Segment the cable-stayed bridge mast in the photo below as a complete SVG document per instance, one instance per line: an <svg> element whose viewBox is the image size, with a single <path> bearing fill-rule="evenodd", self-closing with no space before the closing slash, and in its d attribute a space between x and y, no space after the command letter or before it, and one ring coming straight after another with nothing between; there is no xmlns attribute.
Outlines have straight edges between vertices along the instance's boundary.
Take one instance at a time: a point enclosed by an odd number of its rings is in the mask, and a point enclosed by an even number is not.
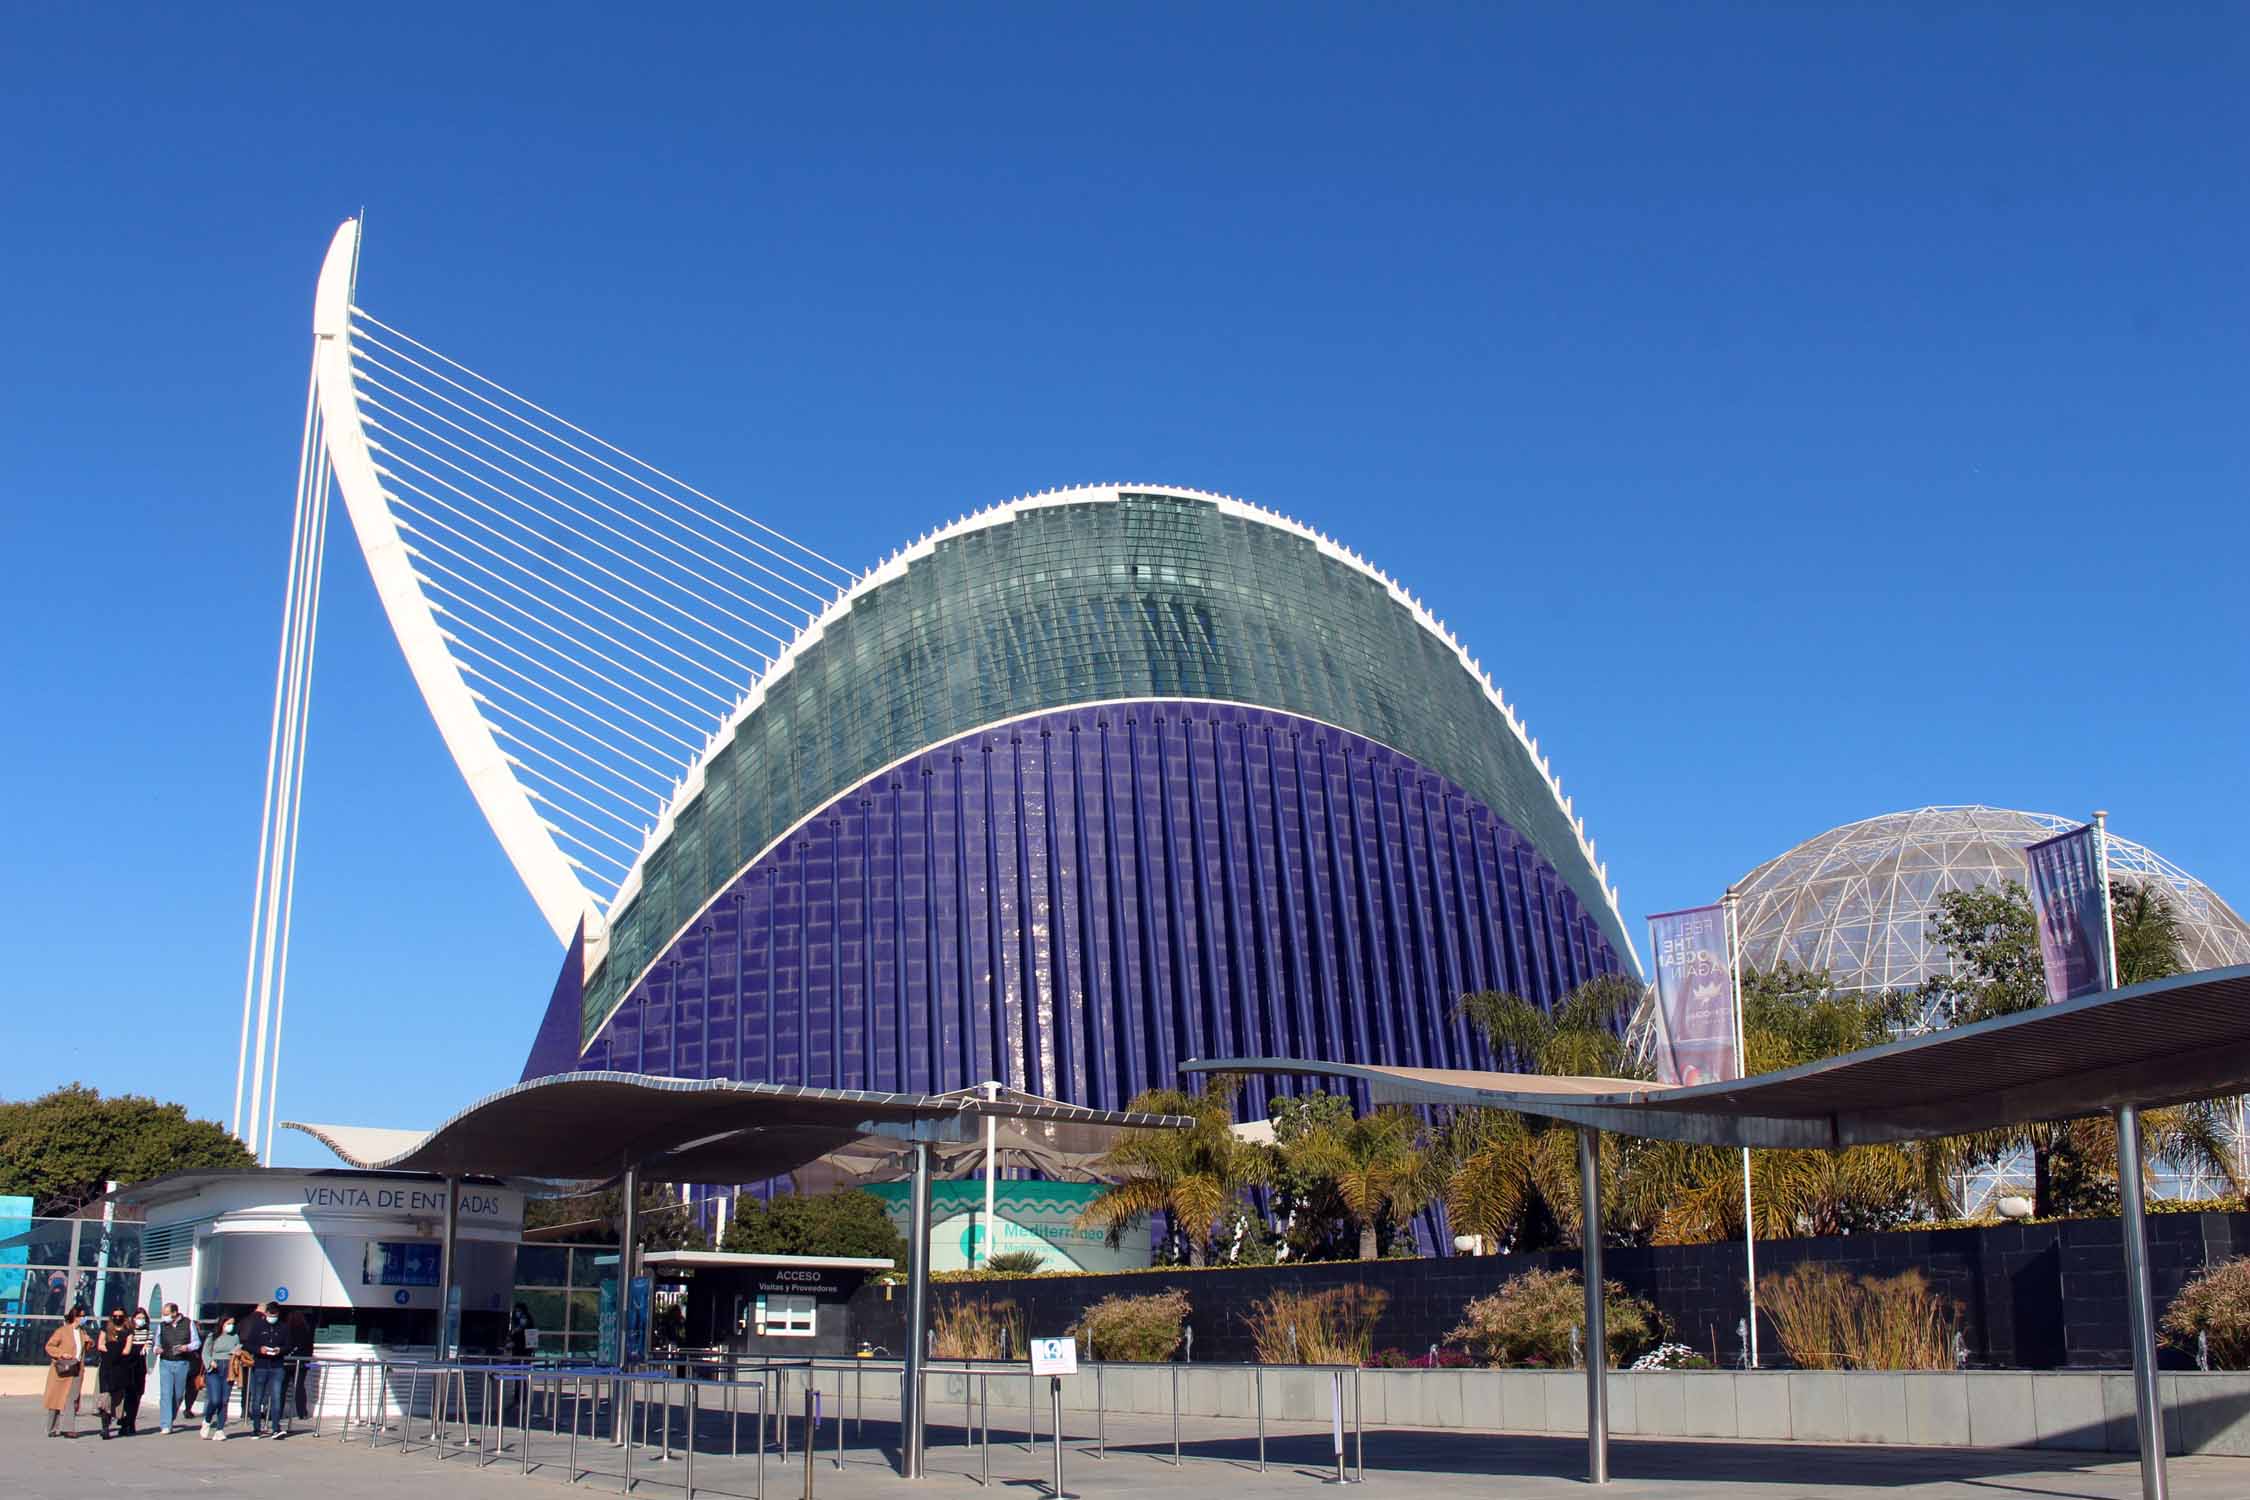
<svg viewBox="0 0 2250 1500"><path fill-rule="evenodd" d="M267 1161L271 1155L321 580L331 493L339 493L387 617L434 722L484 815L558 941L600 938L610 902L631 876L686 773L782 649L857 578L851 569L472 369L357 304L360 222L347 219L336 231L320 273L251 919L232 1129Z"/></svg>

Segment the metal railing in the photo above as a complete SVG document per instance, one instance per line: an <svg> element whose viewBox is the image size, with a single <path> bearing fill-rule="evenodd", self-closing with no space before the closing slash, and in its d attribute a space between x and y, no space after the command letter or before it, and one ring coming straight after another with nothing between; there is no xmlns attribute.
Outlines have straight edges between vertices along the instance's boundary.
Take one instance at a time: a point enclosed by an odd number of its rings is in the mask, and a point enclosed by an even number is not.
<svg viewBox="0 0 2250 1500"><path fill-rule="evenodd" d="M653 1480L686 1493L764 1500L769 1456L785 1469L798 1457L806 1496L813 1494L815 1465L839 1471L857 1462L888 1466L906 1374L897 1361L689 1354L627 1369L563 1362L401 1359L299 1361L293 1377L318 1382L311 1432L368 1448L547 1474L572 1484L608 1479L625 1495ZM924 1365L921 1403L927 1450L970 1450L962 1474L992 1485L995 1447L1031 1457L1031 1474L1004 1460L1000 1482L1059 1485L1064 1457L1109 1460L1113 1417L1139 1418L1145 1433L1132 1446L1158 1461L1248 1464L1247 1454L1197 1453L1185 1433L1181 1391L1186 1376L1247 1374L1256 1398L1248 1422L1260 1473L1268 1468L1268 1382L1283 1371L1298 1378L1326 1373L1334 1482L1365 1478L1366 1448L1358 1369L1348 1366L1195 1365L1088 1362L1079 1368L1074 1402L1066 1407L1063 1388L1018 1362L948 1361ZM1131 1381L1145 1397L1150 1374L1160 1371L1158 1410L1111 1410L1112 1386ZM1144 1435L1169 1415L1169 1451ZM870 1401L879 1407L874 1442L867 1431ZM1013 1407L1012 1381L1023 1381L1022 1407ZM1296 1439L1317 1419L1293 1418ZM1023 1417L1018 1447L1010 1411Z"/></svg>

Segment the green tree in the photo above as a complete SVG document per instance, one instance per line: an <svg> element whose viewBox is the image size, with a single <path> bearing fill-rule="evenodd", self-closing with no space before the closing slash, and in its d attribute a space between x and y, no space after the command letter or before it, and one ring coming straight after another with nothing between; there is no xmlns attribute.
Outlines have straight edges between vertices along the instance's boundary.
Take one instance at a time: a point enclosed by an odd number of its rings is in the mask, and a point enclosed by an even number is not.
<svg viewBox="0 0 2250 1500"><path fill-rule="evenodd" d="M1268 1114L1274 1141L1270 1174L1265 1186L1270 1211L1281 1229L1273 1247L1281 1259L1302 1262L1345 1258L1356 1253L1357 1236L1349 1228L1347 1211L1332 1182L1316 1170L1301 1169L1296 1159L1297 1145L1319 1128L1347 1126L1354 1116L1350 1097L1315 1089L1291 1095L1276 1095L1269 1101ZM1244 1248L1231 1243L1231 1234L1221 1231L1231 1260L1239 1260Z"/></svg>
<svg viewBox="0 0 2250 1500"><path fill-rule="evenodd" d="M253 1167L256 1159L240 1141L215 1122L190 1117L183 1106L138 1095L103 1096L93 1088L75 1082L33 1100L0 1103L0 1193L32 1196L37 1213L67 1214L99 1195L105 1182L141 1183L177 1171Z"/></svg>
<svg viewBox="0 0 2250 1500"><path fill-rule="evenodd" d="M1131 1111L1189 1117L1194 1123L1187 1129L1125 1131L1102 1159L1101 1169L1115 1179L1079 1214L1079 1225L1107 1230L1113 1239L1134 1219L1166 1213L1191 1265L1206 1265L1222 1225L1231 1233L1235 1212L1249 1189L1267 1184L1273 1174L1271 1149L1239 1137L1233 1129L1234 1105L1244 1081L1233 1075L1213 1075L1192 1094L1176 1089L1147 1089L1129 1102Z"/></svg>
<svg viewBox="0 0 2250 1500"><path fill-rule="evenodd" d="M2048 1002L2035 915L2023 887L2012 881L2002 887L1940 893L1929 924L1947 952L1953 972L1929 981L1924 995L1941 1000L1958 1023L1981 1021L2036 1008ZM2115 1125L2107 1114L2063 1121L2033 1122L1948 1143L1960 1163L1991 1162L2028 1147L2032 1157L2035 1216L2116 1211ZM2188 970L2178 916L2155 888L2111 881L2112 928L2120 983L2138 983ZM2244 1188L2219 1111L2211 1101L2142 1112L2143 1160L2204 1169L2224 1177L2239 1193Z"/></svg>
<svg viewBox="0 0 2250 1500"><path fill-rule="evenodd" d="M1973 1023L2034 1008L2046 1002L2045 976L2032 908L2021 884L2010 881L1999 887L1977 887L1940 893L1927 921L1927 935L1949 955L1952 972L1927 981L1923 990L1955 1024Z"/></svg>
<svg viewBox="0 0 2250 1500"><path fill-rule="evenodd" d="M1886 1042L1910 1005L1911 996L1837 991L1828 974L1784 962L1769 970L1747 969L1741 978L1747 1073L1756 1074L1800 1065Z"/></svg>
<svg viewBox="0 0 2250 1500"><path fill-rule="evenodd" d="M907 1242L894 1226L881 1198L859 1189L842 1189L822 1194L777 1194L761 1206L746 1199L723 1239L722 1249L734 1253L871 1257L889 1258L903 1268L909 1259Z"/></svg>

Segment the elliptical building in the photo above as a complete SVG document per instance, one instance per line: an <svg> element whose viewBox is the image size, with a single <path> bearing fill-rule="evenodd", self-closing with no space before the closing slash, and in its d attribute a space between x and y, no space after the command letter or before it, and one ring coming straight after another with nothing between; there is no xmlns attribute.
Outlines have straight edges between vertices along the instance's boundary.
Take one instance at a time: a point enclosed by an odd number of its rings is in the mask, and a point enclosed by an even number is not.
<svg viewBox="0 0 2250 1500"><path fill-rule="evenodd" d="M1114 1108L1198 1055L1290 1054L1429 1067L1493 1067L1497 1061L1453 1011L1463 992L1500 987L1546 1003L1581 981L1638 967L1593 845L1523 724L1459 644L1397 584L1324 536L1243 502L1184 490L1104 486L1049 493L992 508L924 537L851 586L763 673L682 782L606 910L578 931L524 1071L529 1077L582 1067L884 1090L945 1090L985 1081Z"/></svg>

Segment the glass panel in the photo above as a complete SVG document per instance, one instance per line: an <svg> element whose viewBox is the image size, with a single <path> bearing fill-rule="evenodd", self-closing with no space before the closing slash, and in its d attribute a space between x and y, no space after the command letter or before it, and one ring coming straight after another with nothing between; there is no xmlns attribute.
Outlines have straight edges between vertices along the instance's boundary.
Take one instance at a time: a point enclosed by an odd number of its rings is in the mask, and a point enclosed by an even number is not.
<svg viewBox="0 0 2250 1500"><path fill-rule="evenodd" d="M568 1280L570 1251L566 1247L524 1244L519 1246L517 1256L516 1282L519 1287L564 1287Z"/></svg>

